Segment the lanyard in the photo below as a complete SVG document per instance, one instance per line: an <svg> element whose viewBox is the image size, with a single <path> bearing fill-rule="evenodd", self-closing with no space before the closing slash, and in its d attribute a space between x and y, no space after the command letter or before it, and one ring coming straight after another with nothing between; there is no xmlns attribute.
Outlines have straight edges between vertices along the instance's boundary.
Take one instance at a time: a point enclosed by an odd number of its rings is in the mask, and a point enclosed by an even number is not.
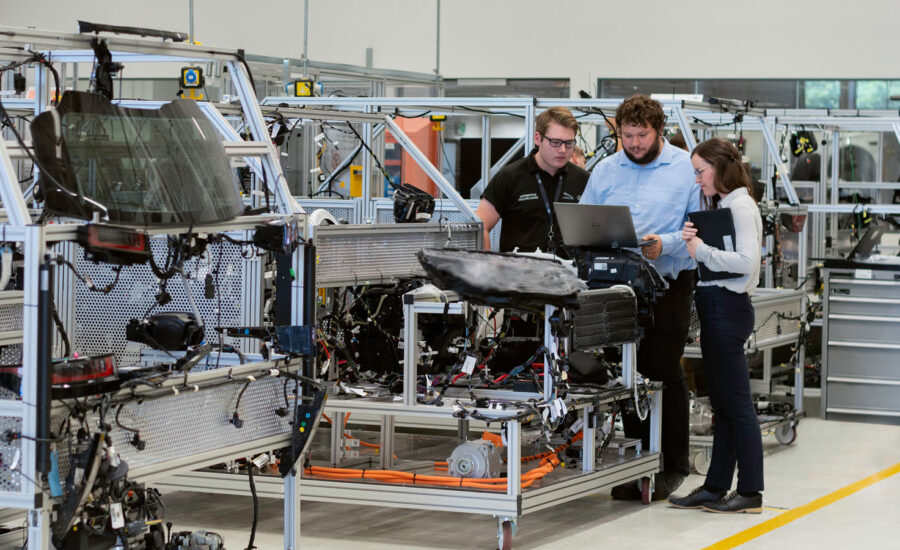
<svg viewBox="0 0 900 550"><path fill-rule="evenodd" d="M539 171L535 171L535 175L538 185L538 187L546 209L549 221L548 242L548 250L556 250L553 241L554 234L553 223L552 206L549 200ZM555 195L554 202L559 202L564 182L562 176L560 176Z"/></svg>

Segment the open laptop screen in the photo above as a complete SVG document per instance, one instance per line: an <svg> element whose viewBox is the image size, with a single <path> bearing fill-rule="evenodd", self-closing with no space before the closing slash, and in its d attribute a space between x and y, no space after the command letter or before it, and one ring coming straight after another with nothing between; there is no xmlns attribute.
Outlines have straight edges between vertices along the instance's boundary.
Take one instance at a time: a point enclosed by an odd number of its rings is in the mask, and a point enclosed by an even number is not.
<svg viewBox="0 0 900 550"><path fill-rule="evenodd" d="M570 247L599 248L637 248L639 244L629 207L620 205L599 205L572 203L554 203L560 231L564 244Z"/></svg>

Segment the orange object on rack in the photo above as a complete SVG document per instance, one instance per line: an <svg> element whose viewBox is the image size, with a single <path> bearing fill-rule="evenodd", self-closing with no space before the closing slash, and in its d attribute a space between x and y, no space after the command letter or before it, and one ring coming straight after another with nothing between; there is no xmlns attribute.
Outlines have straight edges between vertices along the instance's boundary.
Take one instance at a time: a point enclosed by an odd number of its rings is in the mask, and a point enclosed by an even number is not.
<svg viewBox="0 0 900 550"><path fill-rule="evenodd" d="M306 474L327 479L343 480L366 479L389 483L468 488L502 491L507 491L507 478L467 478L431 475L423 475L402 471L384 470L348 469L311 466L304 469ZM521 487L526 488L552 471L561 461L554 455L542 460L539 466L521 475Z"/></svg>

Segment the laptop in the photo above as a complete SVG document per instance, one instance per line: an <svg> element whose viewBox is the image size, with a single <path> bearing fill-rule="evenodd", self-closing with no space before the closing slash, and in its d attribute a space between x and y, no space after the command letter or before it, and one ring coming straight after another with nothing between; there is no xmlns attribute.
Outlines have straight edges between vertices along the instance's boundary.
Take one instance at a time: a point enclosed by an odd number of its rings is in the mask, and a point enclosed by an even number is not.
<svg viewBox="0 0 900 550"><path fill-rule="evenodd" d="M641 242L637 237L629 207L618 205L601 205L555 202L554 206L563 242L566 246L588 248L638 248Z"/></svg>

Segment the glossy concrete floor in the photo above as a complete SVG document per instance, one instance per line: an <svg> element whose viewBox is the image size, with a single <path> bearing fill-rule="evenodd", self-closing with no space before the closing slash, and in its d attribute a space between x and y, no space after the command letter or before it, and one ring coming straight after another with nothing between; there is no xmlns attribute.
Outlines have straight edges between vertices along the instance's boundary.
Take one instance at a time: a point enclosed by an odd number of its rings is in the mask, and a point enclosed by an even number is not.
<svg viewBox="0 0 900 550"><path fill-rule="evenodd" d="M513 547L523 549L595 548L638 549L701 549L731 539L714 547L757 549L786 548L793 549L900 548L900 475L889 476L828 505L816 500L900 463L900 426L831 421L809 418L801 420L795 444L783 447L772 436L764 437L766 488L762 515L719 515L701 511L675 509L662 502L648 506L611 500L608 494L597 494L520 518ZM403 549L424 548L447 549L496 549L496 520L487 516L311 502L301 503L301 549ZM169 517L179 530L203 528L223 534L228 549L246 548L253 514L251 497L175 492L165 495ZM262 499L255 545L263 550L283 549L281 500ZM801 516L797 508L812 503L801 511L812 511L777 528L768 519ZM701 475L691 475L676 494L683 494L702 482ZM743 532L758 525L763 533L754 539ZM809 403L810 410L817 411L818 401Z"/></svg>

